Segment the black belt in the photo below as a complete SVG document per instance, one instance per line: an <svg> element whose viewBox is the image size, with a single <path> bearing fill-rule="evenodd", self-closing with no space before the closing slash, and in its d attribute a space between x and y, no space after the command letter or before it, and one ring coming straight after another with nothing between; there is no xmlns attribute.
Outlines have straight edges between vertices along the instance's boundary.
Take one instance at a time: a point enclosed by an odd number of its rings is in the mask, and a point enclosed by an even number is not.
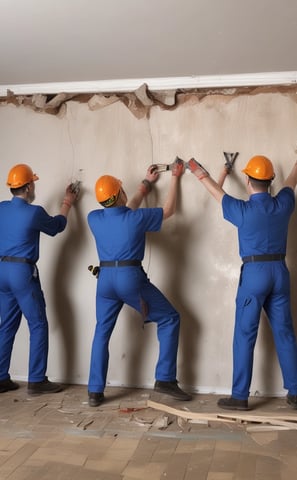
<svg viewBox="0 0 297 480"><path fill-rule="evenodd" d="M0 257L0 261L7 262L25 263L31 264L34 265L35 263L35 262L29 259L22 257L5 256L1 256L3 257Z"/></svg>
<svg viewBox="0 0 297 480"><path fill-rule="evenodd" d="M112 267L131 266L141 266L141 261L139 260L123 260L119 261L115 260L117 261L101 261L100 263L100 267Z"/></svg>
<svg viewBox="0 0 297 480"><path fill-rule="evenodd" d="M262 255L254 255L241 258L243 263L253 262L257 262L276 261L281 261L285 259L285 254L266 254Z"/></svg>

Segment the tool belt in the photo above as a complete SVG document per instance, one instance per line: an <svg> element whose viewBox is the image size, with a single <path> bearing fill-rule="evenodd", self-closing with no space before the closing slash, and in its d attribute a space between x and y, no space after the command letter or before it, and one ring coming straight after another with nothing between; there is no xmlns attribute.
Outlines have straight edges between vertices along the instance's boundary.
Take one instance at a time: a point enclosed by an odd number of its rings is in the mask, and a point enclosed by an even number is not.
<svg viewBox="0 0 297 480"><path fill-rule="evenodd" d="M245 265L245 263L254 262L258 262L277 261L281 261L285 259L285 254L264 254L262 255L255 255L244 257L243 256L242 261Z"/></svg>
<svg viewBox="0 0 297 480"><path fill-rule="evenodd" d="M8 262L23 263L27 263L33 265L35 264L35 262L31 260L24 257L20 257L6 256L2 256L1 258L0 256L0 261L3 262Z"/></svg>
<svg viewBox="0 0 297 480"><path fill-rule="evenodd" d="M117 261L101 261L100 263L100 267L116 267L135 266L141 266L141 261L139 260L119 260L121 261L115 260Z"/></svg>

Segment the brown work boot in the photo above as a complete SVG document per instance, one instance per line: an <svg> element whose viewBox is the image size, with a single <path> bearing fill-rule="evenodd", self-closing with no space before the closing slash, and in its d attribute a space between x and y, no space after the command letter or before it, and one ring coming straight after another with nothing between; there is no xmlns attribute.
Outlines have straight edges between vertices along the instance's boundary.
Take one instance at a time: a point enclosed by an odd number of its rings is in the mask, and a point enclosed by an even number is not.
<svg viewBox="0 0 297 480"><path fill-rule="evenodd" d="M218 406L223 409L230 410L238 410L245 411L250 410L249 406L248 405L248 400L245 400L237 399L231 396L232 397L226 398L220 398L217 403Z"/></svg>
<svg viewBox="0 0 297 480"><path fill-rule="evenodd" d="M27 390L29 395L35 395L48 394L61 392L63 389L62 385L58 383L50 382L46 376L43 381L39 382L28 382L28 388Z"/></svg>
<svg viewBox="0 0 297 480"><path fill-rule="evenodd" d="M8 391L12 391L18 389L20 385L10 379L7 379L5 380L0 381L0 393L4 393Z"/></svg>
<svg viewBox="0 0 297 480"><path fill-rule="evenodd" d="M188 401L192 399L192 396L183 391L178 385L176 380L174 381L162 381L156 380L154 387L154 390L157 392L169 395L175 399L177 400L184 401Z"/></svg>

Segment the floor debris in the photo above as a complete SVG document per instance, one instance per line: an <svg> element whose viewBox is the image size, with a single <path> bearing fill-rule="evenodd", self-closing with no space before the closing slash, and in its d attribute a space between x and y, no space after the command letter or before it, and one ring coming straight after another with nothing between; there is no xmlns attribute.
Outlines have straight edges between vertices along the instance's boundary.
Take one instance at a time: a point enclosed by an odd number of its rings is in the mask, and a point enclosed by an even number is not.
<svg viewBox="0 0 297 480"><path fill-rule="evenodd" d="M175 415L179 418L190 420L200 420L216 422L231 422L241 424L247 424L251 423L262 424L264 430L269 424L270 430L274 428L276 430L278 429L297 430L297 414L271 415L269 414L255 415L248 413L237 412L227 413L210 413L192 412L174 408L167 405L148 400L147 403L148 407Z"/></svg>
<svg viewBox="0 0 297 480"><path fill-rule="evenodd" d="M63 392L47 397L28 399L25 385L12 394L8 392L0 395L0 479L23 480L57 479L112 480L128 479L157 480L163 479L176 480L187 479L232 480L282 480L295 478L297 466L296 449L296 431L285 425L273 425L259 421L275 420L295 424L297 412L290 409L283 398L273 399L251 398L252 412L223 412L217 408L218 397L213 395L198 395L185 405L164 395L145 390L110 387L106 389L106 402L99 408L92 408L85 402L86 390L84 386L70 386ZM143 393L147 393L145 403ZM155 402L148 403L148 398Z"/></svg>

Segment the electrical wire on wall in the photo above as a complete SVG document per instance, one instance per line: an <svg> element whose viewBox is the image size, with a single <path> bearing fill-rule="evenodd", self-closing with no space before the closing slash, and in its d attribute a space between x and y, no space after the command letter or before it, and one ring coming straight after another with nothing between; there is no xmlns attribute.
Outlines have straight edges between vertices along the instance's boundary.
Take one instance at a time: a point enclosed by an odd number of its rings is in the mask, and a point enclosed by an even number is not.
<svg viewBox="0 0 297 480"><path fill-rule="evenodd" d="M155 157L154 152L154 145L152 128L150 118L151 117L147 118L148 131L150 140L151 148L151 161L150 165L152 165L155 163L154 160ZM147 242L146 249L146 256L148 260L147 263L146 272L148 273L150 269L151 261L152 250L150 242ZM146 198L146 202L148 207L150 206L148 200L148 198Z"/></svg>
<svg viewBox="0 0 297 480"><path fill-rule="evenodd" d="M154 165L156 169L156 170L160 175L163 172L171 171L173 167L177 161L182 163L184 166L185 169L186 167L186 162L185 162L177 156L176 157L174 161L173 161L169 164L159 163L157 163L153 160L158 157L154 152L155 143L154 143L153 139L153 135L152 128L150 120L151 116L147 120L148 122L150 139L151 141L151 150L152 154L151 166ZM149 270L151 261L151 245L145 249L148 251L147 257L148 255L148 263L147 270ZM160 132L159 128L157 131ZM148 200L146 199L146 200L148 204ZM158 156L159 159L159 154Z"/></svg>
<svg viewBox="0 0 297 480"><path fill-rule="evenodd" d="M83 168L79 167L79 163L77 159L76 151L73 140L72 132L71 132L69 116L67 115L66 119L67 125L67 131L72 154L72 164L70 172L70 179L68 179L69 183L81 185L82 181ZM71 107L66 110L71 114Z"/></svg>

